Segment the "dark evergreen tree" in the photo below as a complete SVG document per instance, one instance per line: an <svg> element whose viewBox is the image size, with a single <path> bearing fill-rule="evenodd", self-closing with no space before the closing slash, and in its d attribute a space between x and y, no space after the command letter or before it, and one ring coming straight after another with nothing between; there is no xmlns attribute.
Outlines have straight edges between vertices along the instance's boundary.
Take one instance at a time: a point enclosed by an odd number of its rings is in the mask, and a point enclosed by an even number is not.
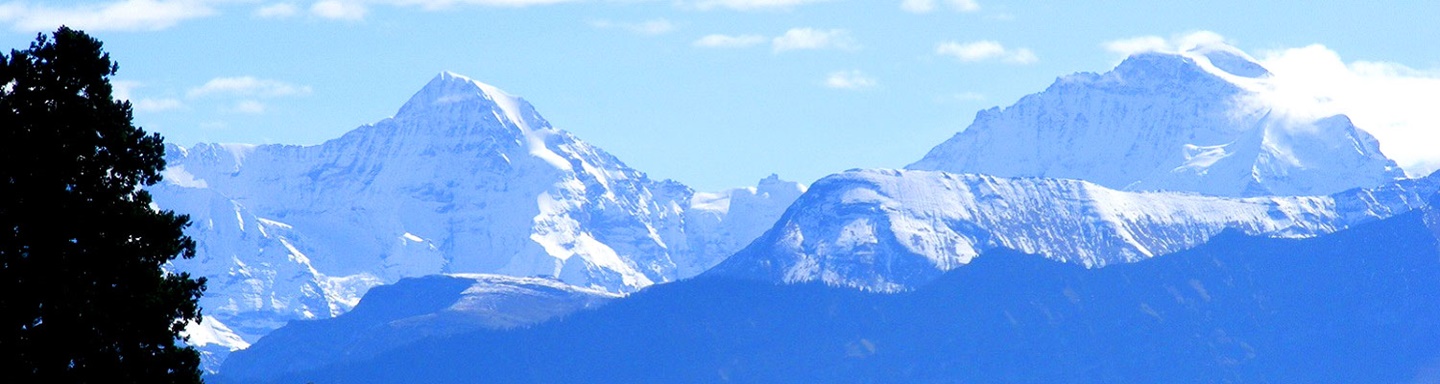
<svg viewBox="0 0 1440 384"><path fill-rule="evenodd" d="M150 194L140 188L160 181L164 164L162 138L133 126L130 102L113 100L109 79L117 70L99 41L80 31L61 27L48 39L43 33L25 50L12 50L8 56L0 54L0 383L201 383L198 352L182 343L179 335L186 323L201 318L197 305L205 280L163 271L162 266L177 257L194 257L194 241L183 234L189 217L153 208Z"/></svg>

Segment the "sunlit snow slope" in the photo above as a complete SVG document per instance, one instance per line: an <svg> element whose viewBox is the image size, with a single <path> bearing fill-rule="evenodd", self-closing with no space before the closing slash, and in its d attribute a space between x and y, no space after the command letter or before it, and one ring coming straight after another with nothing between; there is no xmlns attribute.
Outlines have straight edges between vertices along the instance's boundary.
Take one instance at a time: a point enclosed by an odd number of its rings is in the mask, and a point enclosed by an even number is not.
<svg viewBox="0 0 1440 384"><path fill-rule="evenodd" d="M194 224L187 232L198 241L197 259L177 261L173 267L209 278L209 289L200 303L207 319L191 333L224 335L200 339L253 341L291 319L328 318L352 308L367 289L407 277L446 273L486 273L521 277L544 276L572 285L620 293L699 274L761 234L804 188L770 177L757 186L701 195L678 182L653 180L603 151L549 125L528 102L493 87L450 73L442 73L417 93L392 117L316 146L200 144L188 149L169 147L166 182L151 189L158 206L191 215Z"/></svg>
<svg viewBox="0 0 1440 384"><path fill-rule="evenodd" d="M1301 238L1324 234L1409 211L1424 205L1425 198L1440 190L1440 174L1417 180L1400 180L1373 189L1356 189L1327 196L1231 198L1172 192L1123 192L1080 180L1002 177L925 171L857 170L830 176L814 183L766 234L706 274L791 283L816 281L883 292L908 290L921 285L948 271L966 264L990 249L1004 248L1089 267L1136 261L1189 249L1228 229L1250 235Z"/></svg>
<svg viewBox="0 0 1440 384"><path fill-rule="evenodd" d="M1090 181L1114 189L1134 191L1187 191L1220 196L1323 195L1358 187L1374 187L1405 176L1402 170L1380 152L1377 141L1342 115L1318 119L1292 115L1265 102L1270 73L1241 51L1223 44L1198 47L1180 54L1144 53L1132 56L1106 74L1080 73L1060 78L1045 91L1024 97L1012 106L981 111L969 127L938 146L907 168L1016 177L1072 178Z"/></svg>

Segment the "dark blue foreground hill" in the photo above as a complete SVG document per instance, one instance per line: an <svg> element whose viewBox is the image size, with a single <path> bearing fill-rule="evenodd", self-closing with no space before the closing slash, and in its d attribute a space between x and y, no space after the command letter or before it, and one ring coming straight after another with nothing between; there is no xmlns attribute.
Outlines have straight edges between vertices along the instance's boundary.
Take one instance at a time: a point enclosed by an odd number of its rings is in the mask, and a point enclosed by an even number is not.
<svg viewBox="0 0 1440 384"><path fill-rule="evenodd" d="M478 332L422 340L368 359L297 373L228 372L212 381L351 383L629 383L719 382L766 383L1062 382L1421 382L1440 376L1440 249L1420 210L1331 235L1306 240L1278 240L1223 234L1199 248L1147 261L1092 270L1013 252L990 252L917 291L887 295L814 285L777 286L766 283L706 278L654 287L600 308L524 330ZM259 347L244 354L273 353Z"/></svg>

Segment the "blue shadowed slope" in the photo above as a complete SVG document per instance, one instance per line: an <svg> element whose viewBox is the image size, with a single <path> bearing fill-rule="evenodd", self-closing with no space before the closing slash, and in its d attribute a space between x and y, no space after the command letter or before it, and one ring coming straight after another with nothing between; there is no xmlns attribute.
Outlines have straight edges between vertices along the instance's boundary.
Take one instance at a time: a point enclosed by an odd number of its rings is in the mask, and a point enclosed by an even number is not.
<svg viewBox="0 0 1440 384"><path fill-rule="evenodd" d="M425 382L429 383L786 382L866 383L963 382L1406 382L1426 379L1440 364L1440 249L1420 210L1327 236L1302 240L1262 239L1224 233L1200 248L1138 263L1091 270L1012 252L994 251L914 292L886 295L813 285L776 286L762 283L706 278L654 287L595 310L520 331L487 331L423 340L365 361L335 365L313 372L261 375L279 382L354 383ZM270 353L260 347L240 353Z"/></svg>

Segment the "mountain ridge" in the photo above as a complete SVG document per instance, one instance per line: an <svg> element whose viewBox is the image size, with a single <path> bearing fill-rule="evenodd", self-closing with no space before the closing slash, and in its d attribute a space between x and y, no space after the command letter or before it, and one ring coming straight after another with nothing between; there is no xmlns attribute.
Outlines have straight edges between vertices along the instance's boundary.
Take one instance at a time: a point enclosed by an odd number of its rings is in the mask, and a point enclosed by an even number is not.
<svg viewBox="0 0 1440 384"><path fill-rule="evenodd" d="M1405 177L1404 172L1381 152L1377 141L1342 115L1314 119L1288 115L1258 100L1269 79L1268 71L1238 50L1224 45L1208 45L1180 53L1142 53L1130 56L1106 74L1081 73L1060 77L1044 91L1025 96L1009 107L981 110L971 125L936 147L906 169L989 174L1000 176L1082 179L1115 189L1131 191L1186 191L1231 197L1325 195L1357 187L1373 187Z"/></svg>
<svg viewBox="0 0 1440 384"><path fill-rule="evenodd" d="M783 283L818 282L881 292L906 291L927 283L944 272L962 267L987 249L1006 248L1092 268L1144 260L1191 248L1226 230L1238 230L1248 235L1293 238L1311 237L1400 214L1423 206L1430 195L1440 190L1440 173L1422 179L1397 181L1377 188L1355 189L1327 196L1231 198L1172 192L1124 192L1081 180L1003 177L908 170L853 170L820 179L788 209L767 233L705 274Z"/></svg>
<svg viewBox="0 0 1440 384"><path fill-rule="evenodd" d="M352 308L367 289L408 277L445 273L488 273L521 277L546 276L574 285L622 293L699 274L750 239L731 238L757 234L764 229L727 230L730 216L747 222L773 220L803 187L776 179L766 183L791 186L795 193L751 193L745 198L758 202L694 208L696 191L673 180L654 180L605 151L549 124L528 102L489 85L445 71L421 88L393 117L369 124L315 146L211 144L168 148L165 182L149 188L161 208L191 213L194 224L188 232L200 244L196 259L176 261L172 268L212 279L211 290L200 300L207 317L200 331L233 335L249 344L289 320L333 317ZM727 200L743 195L734 189L717 194Z"/></svg>
<svg viewBox="0 0 1440 384"><path fill-rule="evenodd" d="M470 382L479 377L506 382L582 383L602 379L625 382L1007 382L1049 382L1294 381L1401 382L1424 378L1440 352L1440 332L1430 325L1440 318L1435 290L1423 283L1440 277L1440 244L1421 220L1436 208L1428 207L1329 234L1300 240L1253 237L1230 231L1173 256L1096 270L999 248L978 259L974 268L956 269L914 292L881 294L817 284L780 285L710 276L651 288L601 308L522 330L477 332L422 340L369 359L335 363L314 370L230 372L215 382ZM248 354L277 353L306 346L293 344L244 351Z"/></svg>

